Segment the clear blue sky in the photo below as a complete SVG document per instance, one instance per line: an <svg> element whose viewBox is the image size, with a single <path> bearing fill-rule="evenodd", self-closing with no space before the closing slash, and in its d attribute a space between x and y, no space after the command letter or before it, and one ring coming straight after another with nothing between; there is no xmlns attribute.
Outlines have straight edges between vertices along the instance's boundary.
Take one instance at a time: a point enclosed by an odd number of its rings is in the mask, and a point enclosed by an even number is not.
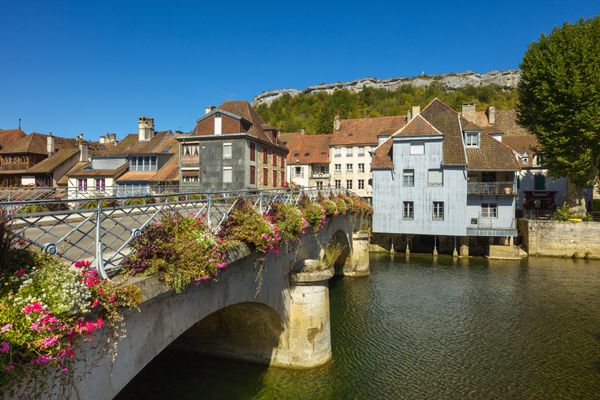
<svg viewBox="0 0 600 400"><path fill-rule="evenodd" d="M600 8L599 0L439 1L388 1L334 2L305 0L292 2L221 1L54 1L0 0L0 128L14 128L22 117L23 130L74 136L82 131L90 140L105 132L115 132L120 137L137 129L137 116L142 115L154 116L157 129L190 130L206 104L218 104L227 99L250 99L261 91L277 88L302 88L317 83L349 80L370 76L382 78L472 70L482 72L497 69L517 68L528 43L563 22L598 15Z"/></svg>

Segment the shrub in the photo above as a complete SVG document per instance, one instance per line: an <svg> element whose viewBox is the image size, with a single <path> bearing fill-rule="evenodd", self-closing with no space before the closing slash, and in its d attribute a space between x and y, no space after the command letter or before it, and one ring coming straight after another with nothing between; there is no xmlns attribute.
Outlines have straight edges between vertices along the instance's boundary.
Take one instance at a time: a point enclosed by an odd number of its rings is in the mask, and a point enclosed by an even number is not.
<svg viewBox="0 0 600 400"><path fill-rule="evenodd" d="M178 293L193 283L198 284L203 281L217 276L220 270L226 267L225 258L226 256L222 241L216 238L209 232L203 219L180 215L179 213L171 212L163 215L160 221L146 227L140 236L133 241L131 245L134 251L124 262L124 267L133 275L141 273L156 274Z"/></svg>
<svg viewBox="0 0 600 400"><path fill-rule="evenodd" d="M79 209L92 209L97 208L98 204L98 200L90 200L83 202L79 203ZM111 207L116 207L118 204L116 200L108 199L100 201L100 206L104 208Z"/></svg>
<svg viewBox="0 0 600 400"><path fill-rule="evenodd" d="M223 223L218 235L222 238L246 243L250 248L264 254L270 251L278 252L276 247L281 239L279 228L272 223L267 217L256 212L247 201L238 200L229 215L226 221Z"/></svg>
<svg viewBox="0 0 600 400"><path fill-rule="evenodd" d="M553 214L553 219L560 221L567 221L572 218L573 218L573 214L570 209L569 205L567 203L563 203L563 205L555 211L554 216Z"/></svg>
<svg viewBox="0 0 600 400"><path fill-rule="evenodd" d="M278 203L274 203L270 214L271 222L275 223L276 227L278 227L282 239L288 241L292 241L298 238L304 231L304 221L302 213L298 208L290 204Z"/></svg>
<svg viewBox="0 0 600 400"><path fill-rule="evenodd" d="M346 203L344 199L339 197L335 197L331 199L336 204L336 208L338 213L338 215L346 215L348 208Z"/></svg>
<svg viewBox="0 0 600 400"><path fill-rule="evenodd" d="M315 231L317 231L321 228L325 221L326 217L324 208L318 203L314 202L308 202L303 208L303 212L307 222L311 226L312 226Z"/></svg>
<svg viewBox="0 0 600 400"><path fill-rule="evenodd" d="M323 207L327 216L333 216L338 215L338 212L336 204L333 200L329 199L323 199L319 202Z"/></svg>

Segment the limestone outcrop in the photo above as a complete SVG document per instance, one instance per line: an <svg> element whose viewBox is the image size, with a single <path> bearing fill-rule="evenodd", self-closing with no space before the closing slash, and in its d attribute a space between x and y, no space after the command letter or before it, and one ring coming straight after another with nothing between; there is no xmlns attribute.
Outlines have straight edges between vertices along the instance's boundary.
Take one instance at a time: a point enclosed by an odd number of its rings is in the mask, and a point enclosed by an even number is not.
<svg viewBox="0 0 600 400"><path fill-rule="evenodd" d="M422 75L415 77L404 77L384 79L370 78L364 78L347 82L326 83L310 86L303 90L293 89L289 89L269 90L261 93L254 97L253 101L253 105L269 104L286 94L293 96L303 93L311 94L321 92L332 93L337 90L346 89L353 92L359 92L368 87L394 90L401 86L406 85L417 87L428 86L436 82L442 84L444 88L451 91L470 85L477 86L484 86L494 84L506 89L515 89L521 77L521 71L513 69L504 71L492 71L484 73L478 73L470 71L462 73L453 73L434 75Z"/></svg>

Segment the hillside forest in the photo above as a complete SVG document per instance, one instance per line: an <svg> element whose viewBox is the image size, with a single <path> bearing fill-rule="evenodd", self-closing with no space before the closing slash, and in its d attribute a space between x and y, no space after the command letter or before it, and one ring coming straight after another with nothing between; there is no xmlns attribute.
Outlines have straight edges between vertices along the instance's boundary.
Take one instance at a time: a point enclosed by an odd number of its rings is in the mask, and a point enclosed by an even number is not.
<svg viewBox="0 0 600 400"><path fill-rule="evenodd" d="M280 129L281 132L294 132L304 128L307 134L332 133L334 115L339 112L341 118L359 118L398 115L406 114L407 110L413 105L426 106L432 99L436 97L455 109L460 110L461 105L465 103L476 103L478 110L484 110L490 105L494 105L498 109L508 109L515 108L517 100L517 92L503 89L497 85L481 86L468 86L452 91L448 91L441 85L432 85L428 87L416 87L405 85L393 91L375 88L366 88L356 93L345 90L338 90L331 94L324 93L308 94L302 93L293 97L287 94L276 100L269 105L262 104L255 108L264 121Z"/></svg>

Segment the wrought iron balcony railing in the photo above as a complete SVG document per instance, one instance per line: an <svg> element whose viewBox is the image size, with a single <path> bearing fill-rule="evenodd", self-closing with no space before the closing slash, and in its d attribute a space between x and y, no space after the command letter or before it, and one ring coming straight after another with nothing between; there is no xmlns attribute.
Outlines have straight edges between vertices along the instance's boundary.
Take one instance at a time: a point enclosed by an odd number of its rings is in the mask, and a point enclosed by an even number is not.
<svg viewBox="0 0 600 400"><path fill-rule="evenodd" d="M516 184L513 182L468 182L467 186L468 194L473 195L517 195Z"/></svg>

